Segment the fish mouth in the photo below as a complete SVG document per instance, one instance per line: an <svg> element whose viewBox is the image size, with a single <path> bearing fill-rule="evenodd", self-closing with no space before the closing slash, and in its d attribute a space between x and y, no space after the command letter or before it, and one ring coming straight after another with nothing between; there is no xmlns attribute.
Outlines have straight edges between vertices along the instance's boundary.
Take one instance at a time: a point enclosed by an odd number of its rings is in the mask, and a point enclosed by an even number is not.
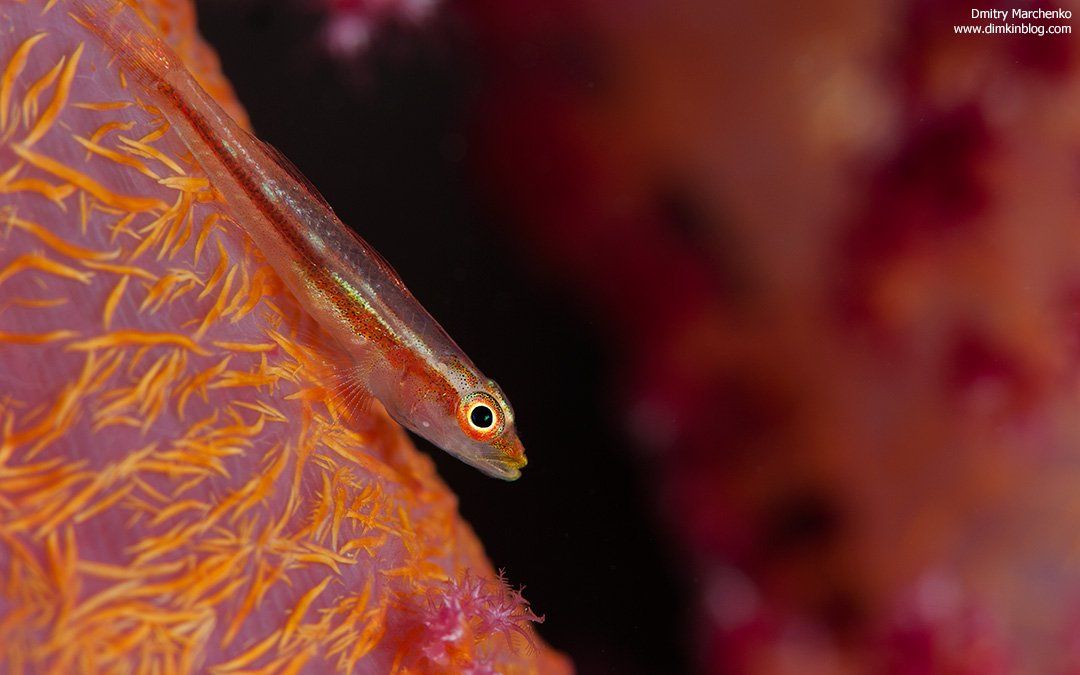
<svg viewBox="0 0 1080 675"><path fill-rule="evenodd" d="M467 463L489 476L508 481L514 481L520 478L522 469L528 463L524 455L518 456L508 456L504 455L494 456L488 456L470 458L461 457Z"/></svg>
<svg viewBox="0 0 1080 675"><path fill-rule="evenodd" d="M486 458L482 463L476 467L479 468L490 476L508 481L514 481L520 478L522 468L527 465L527 460L523 457L518 458L508 458L502 459Z"/></svg>
<svg viewBox="0 0 1080 675"><path fill-rule="evenodd" d="M489 464L490 468L489 474L509 481L517 480L521 474L520 470L528 464L523 445L516 435L512 434L499 440L492 444L492 448L497 452L484 457L484 461Z"/></svg>

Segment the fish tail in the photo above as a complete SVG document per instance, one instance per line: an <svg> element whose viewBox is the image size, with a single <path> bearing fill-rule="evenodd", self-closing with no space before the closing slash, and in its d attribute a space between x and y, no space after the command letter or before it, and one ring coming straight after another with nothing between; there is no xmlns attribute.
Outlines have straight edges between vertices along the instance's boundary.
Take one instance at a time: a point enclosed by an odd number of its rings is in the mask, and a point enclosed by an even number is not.
<svg viewBox="0 0 1080 675"><path fill-rule="evenodd" d="M69 13L76 21L93 34L107 47L111 50L127 75L147 86L158 88L168 82L168 75L182 65L180 60L160 37L154 24L133 0L70 0Z"/></svg>

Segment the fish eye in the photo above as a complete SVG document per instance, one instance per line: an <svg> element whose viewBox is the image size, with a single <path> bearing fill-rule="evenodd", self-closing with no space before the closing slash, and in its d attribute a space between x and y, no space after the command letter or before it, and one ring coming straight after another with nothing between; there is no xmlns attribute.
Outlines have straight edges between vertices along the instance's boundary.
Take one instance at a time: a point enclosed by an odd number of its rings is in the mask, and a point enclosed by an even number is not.
<svg viewBox="0 0 1080 675"><path fill-rule="evenodd" d="M497 436L501 433L504 422L504 417L498 404L493 397L484 392L477 392L464 398L458 413L460 425L465 433L475 440L482 441L490 440Z"/></svg>
<svg viewBox="0 0 1080 675"><path fill-rule="evenodd" d="M487 405L482 404L474 406L470 414L470 420L474 426L480 429L489 429L494 423L494 413Z"/></svg>

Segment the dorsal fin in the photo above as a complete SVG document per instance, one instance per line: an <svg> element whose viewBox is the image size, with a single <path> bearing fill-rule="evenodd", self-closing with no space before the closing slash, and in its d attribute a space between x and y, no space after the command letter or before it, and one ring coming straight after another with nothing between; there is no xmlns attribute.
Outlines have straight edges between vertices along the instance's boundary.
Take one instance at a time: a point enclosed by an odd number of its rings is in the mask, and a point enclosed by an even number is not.
<svg viewBox="0 0 1080 675"><path fill-rule="evenodd" d="M333 214L333 209L315 185L302 173L298 167L273 145L249 133L250 137L255 140L271 159L303 187L324 207ZM367 254L384 268L389 278L402 290L408 291L400 276L389 262L371 245L350 227L341 223L345 230L356 239Z"/></svg>
<svg viewBox="0 0 1080 675"><path fill-rule="evenodd" d="M273 145L248 132L249 137L254 140L271 159L318 200L321 205L333 212L332 208L315 185L300 171L298 167Z"/></svg>

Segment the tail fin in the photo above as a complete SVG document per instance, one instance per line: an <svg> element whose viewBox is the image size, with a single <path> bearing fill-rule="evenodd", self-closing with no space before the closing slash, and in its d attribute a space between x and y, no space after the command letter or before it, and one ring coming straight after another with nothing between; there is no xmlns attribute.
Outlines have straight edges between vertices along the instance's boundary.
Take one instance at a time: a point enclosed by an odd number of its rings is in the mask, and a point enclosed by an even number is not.
<svg viewBox="0 0 1080 675"><path fill-rule="evenodd" d="M179 58L165 43L154 24L133 0L71 0L69 4L69 16L97 37L115 56L125 74L139 81L146 86L156 88L167 81L169 73L182 66Z"/></svg>

